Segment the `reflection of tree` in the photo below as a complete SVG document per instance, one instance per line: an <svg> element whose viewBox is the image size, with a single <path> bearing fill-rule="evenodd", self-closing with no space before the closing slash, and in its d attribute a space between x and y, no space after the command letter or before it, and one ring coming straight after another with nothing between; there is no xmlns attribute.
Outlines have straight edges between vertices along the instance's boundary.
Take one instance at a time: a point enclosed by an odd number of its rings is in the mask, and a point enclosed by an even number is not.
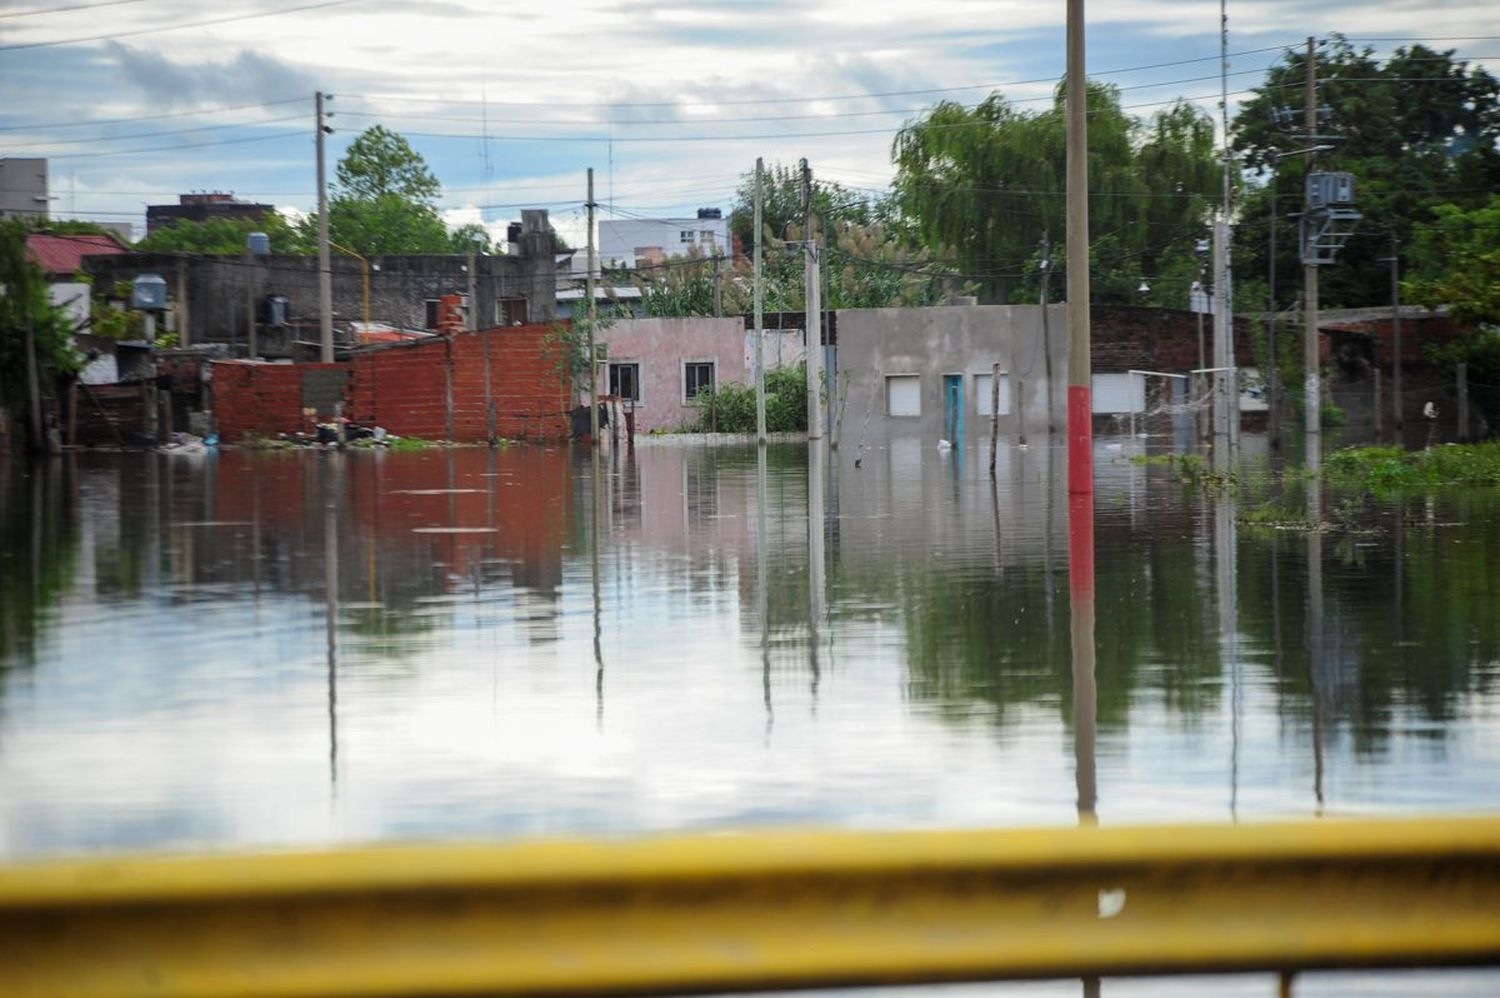
<svg viewBox="0 0 1500 998"><path fill-rule="evenodd" d="M1398 712L1414 711L1431 724L1411 733L1441 738L1468 698L1494 692L1494 662L1500 658L1500 626L1491 582L1500 564L1500 523L1494 498L1476 496L1439 502L1436 519L1463 522L1462 528L1401 522L1422 507L1409 501L1381 511L1379 524L1392 534L1403 530L1401 571L1397 573L1394 536L1368 547L1345 539L1328 546L1325 580L1323 641L1310 662L1326 723L1346 726L1355 750L1368 753L1381 751ZM1311 715L1308 652L1299 636L1305 633L1307 598L1304 554L1288 555L1284 545L1280 560L1279 606L1272 607L1270 538L1247 532L1242 541L1242 626L1264 645L1272 646L1272 612L1279 612L1283 637L1280 683L1283 709L1297 716Z"/></svg>
<svg viewBox="0 0 1500 998"><path fill-rule="evenodd" d="M20 466L0 460L0 563L0 692L7 672L15 666L32 664L39 639L52 620L53 610L72 584L78 543L76 505L69 475L60 461L34 464L26 475Z"/></svg>

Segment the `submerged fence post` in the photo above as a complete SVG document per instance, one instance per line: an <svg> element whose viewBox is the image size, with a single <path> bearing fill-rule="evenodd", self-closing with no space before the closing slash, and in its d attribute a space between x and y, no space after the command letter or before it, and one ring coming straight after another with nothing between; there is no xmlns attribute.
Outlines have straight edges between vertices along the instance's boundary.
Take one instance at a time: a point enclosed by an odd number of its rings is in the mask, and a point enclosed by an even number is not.
<svg viewBox="0 0 1500 998"><path fill-rule="evenodd" d="M1000 364L997 362L992 365L992 383L991 400L992 404L990 449L989 460L989 472L991 477L995 478L997 455L997 445L999 418L998 404L999 392Z"/></svg>

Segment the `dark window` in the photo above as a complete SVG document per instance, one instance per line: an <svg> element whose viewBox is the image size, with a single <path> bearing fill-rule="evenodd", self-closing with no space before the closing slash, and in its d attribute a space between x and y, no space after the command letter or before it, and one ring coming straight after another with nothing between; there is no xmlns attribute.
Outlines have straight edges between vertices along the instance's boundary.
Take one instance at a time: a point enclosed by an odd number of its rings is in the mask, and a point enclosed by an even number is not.
<svg viewBox="0 0 1500 998"><path fill-rule="evenodd" d="M714 362L685 362L684 367L685 401L692 402L701 390L713 388L714 382Z"/></svg>
<svg viewBox="0 0 1500 998"><path fill-rule="evenodd" d="M424 328L428 330L434 330L438 329L440 301L439 299L427 299L424 301L425 309L425 321Z"/></svg>
<svg viewBox="0 0 1500 998"><path fill-rule="evenodd" d="M495 307L495 320L497 325L505 326L525 325L528 319L527 299L514 297L496 298Z"/></svg>
<svg viewBox="0 0 1500 998"><path fill-rule="evenodd" d="M610 363L609 368L609 394L624 400L639 401L640 397L639 386L639 365L635 363Z"/></svg>

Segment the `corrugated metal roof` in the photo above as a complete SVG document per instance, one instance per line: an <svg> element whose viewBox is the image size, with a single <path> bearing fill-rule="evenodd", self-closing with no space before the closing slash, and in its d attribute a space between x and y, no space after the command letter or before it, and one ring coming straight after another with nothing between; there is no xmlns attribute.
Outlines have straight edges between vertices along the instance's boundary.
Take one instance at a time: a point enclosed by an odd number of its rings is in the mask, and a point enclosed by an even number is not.
<svg viewBox="0 0 1500 998"><path fill-rule="evenodd" d="M27 236L27 255L45 272L51 275L71 275L80 269L83 257L91 255L114 255L129 252L112 237L105 235L63 235L43 233L34 233Z"/></svg>

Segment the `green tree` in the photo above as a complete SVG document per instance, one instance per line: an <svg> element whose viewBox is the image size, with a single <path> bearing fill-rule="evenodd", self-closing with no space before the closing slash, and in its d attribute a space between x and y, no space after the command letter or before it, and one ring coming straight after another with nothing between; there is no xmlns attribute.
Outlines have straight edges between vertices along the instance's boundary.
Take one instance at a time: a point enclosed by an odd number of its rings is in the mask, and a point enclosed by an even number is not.
<svg viewBox="0 0 1500 998"><path fill-rule="evenodd" d="M241 219L211 218L200 222L180 221L156 230L137 243L137 250L156 252L180 252L204 254L238 254L245 252L246 238L251 232L263 232L270 238L272 253L301 254L315 252L316 244L308 240L308 233L293 225L278 212L272 212L260 219Z"/></svg>
<svg viewBox="0 0 1500 998"><path fill-rule="evenodd" d="M445 253L458 251L437 209L442 187L423 159L401 135L376 124L353 141L338 164L328 207L330 239L363 255ZM302 231L315 239L317 220L313 215L305 221Z"/></svg>
<svg viewBox="0 0 1500 998"><path fill-rule="evenodd" d="M777 163L764 170L762 189L762 219L765 230L772 238L788 239L794 226L799 232L804 224L801 168ZM859 192L834 182L818 181L812 187L812 213L826 222L845 221L868 225L880 212L873 200ZM730 232L744 254L750 253L753 247L755 187L754 172L750 171L742 175L730 217Z"/></svg>
<svg viewBox="0 0 1500 998"><path fill-rule="evenodd" d="M986 300L1033 300L1038 288L1038 248L1044 233L1052 239L1053 300L1064 295L1062 237L1065 229L1066 101L1061 85L1050 108L1037 112L1018 110L998 92L971 108L945 101L901 129L893 144L895 208L899 218L928 248L953 247L958 270L978 283ZM1144 122L1123 113L1117 88L1091 82L1088 87L1090 224L1094 299L1102 301L1138 301L1138 284L1171 268L1183 269L1216 194L1212 123L1201 112L1182 102Z"/></svg>
<svg viewBox="0 0 1500 998"><path fill-rule="evenodd" d="M1447 305L1459 323L1472 327L1500 327L1500 194L1491 194L1486 205L1466 211L1455 204L1437 205L1432 210L1432 224L1417 226L1409 258L1411 278L1404 284L1405 296L1411 301L1431 307Z"/></svg>
<svg viewBox="0 0 1500 998"><path fill-rule="evenodd" d="M52 395L58 377L77 371L80 359L71 346L71 330L63 311L50 303L45 275L27 255L25 240L31 227L21 220L2 220L0 224L0 284L5 288L0 297L0 404L32 430L28 370L28 339L35 358L37 383L41 395Z"/></svg>
<svg viewBox="0 0 1500 998"><path fill-rule="evenodd" d="M1365 217L1357 233L1342 250L1336 265L1323 267L1319 291L1324 305L1335 307L1372 306L1389 302L1388 269L1379 258L1389 255L1392 232L1407 246L1422 226L1434 223L1436 207L1449 202L1467 210L1478 207L1500 183L1500 81L1483 69L1454 58L1454 50L1438 51L1419 45L1399 49L1383 64L1368 47L1358 50L1338 36L1315 54L1320 104L1328 108L1328 119L1318 130L1335 137L1333 150L1319 157L1317 168L1353 173L1358 207ZM1301 281L1295 219L1287 216L1301 210L1303 166L1299 158L1286 160L1272 173L1276 154L1302 148L1302 111L1305 101L1305 52L1288 51L1236 117L1234 145L1245 165L1261 181L1243 200L1235 233L1236 271L1260 276L1269 273L1269 222L1273 190L1279 217L1276 256L1278 302L1289 303ZM1288 108L1291 124L1278 126L1273 110Z"/></svg>

